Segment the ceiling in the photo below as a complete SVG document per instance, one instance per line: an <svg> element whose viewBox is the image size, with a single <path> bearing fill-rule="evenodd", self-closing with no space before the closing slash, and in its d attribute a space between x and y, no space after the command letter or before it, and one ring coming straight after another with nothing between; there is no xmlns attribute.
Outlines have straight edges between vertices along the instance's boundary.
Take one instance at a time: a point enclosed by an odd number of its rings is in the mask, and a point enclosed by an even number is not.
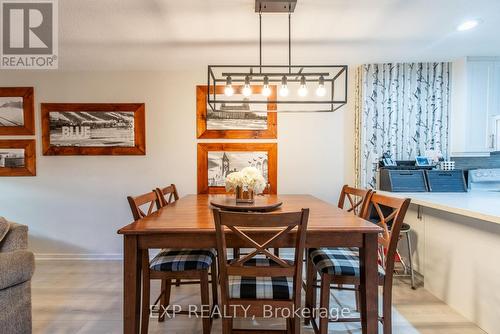
<svg viewBox="0 0 500 334"><path fill-rule="evenodd" d="M94 69L131 70L183 69L194 66L204 67L208 64L223 64L258 63L258 15L254 13L254 0L60 0L59 5L59 51L60 68L67 70L90 70ZM296 64L342 63L353 64L374 62L448 60L464 56L500 56L500 1L496 0L299 0L292 18L292 62ZM287 63L287 15L268 14L263 16L264 64ZM456 32L456 25L469 18L479 18L484 22L472 31Z"/></svg>

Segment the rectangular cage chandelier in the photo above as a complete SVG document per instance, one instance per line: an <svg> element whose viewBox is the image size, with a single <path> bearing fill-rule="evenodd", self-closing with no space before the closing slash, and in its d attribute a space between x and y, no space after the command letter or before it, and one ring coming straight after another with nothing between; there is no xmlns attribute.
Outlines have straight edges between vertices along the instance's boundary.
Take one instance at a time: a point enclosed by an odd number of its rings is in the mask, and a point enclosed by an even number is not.
<svg viewBox="0 0 500 334"><path fill-rule="evenodd" d="M208 105L213 112L237 111L242 112L332 112L347 104L348 70L348 65L291 65L291 15L294 11L296 4L296 0L255 0L255 10L259 15L259 65L208 65L208 88L207 101ZM288 65L262 65L262 13L283 13L288 14Z"/></svg>

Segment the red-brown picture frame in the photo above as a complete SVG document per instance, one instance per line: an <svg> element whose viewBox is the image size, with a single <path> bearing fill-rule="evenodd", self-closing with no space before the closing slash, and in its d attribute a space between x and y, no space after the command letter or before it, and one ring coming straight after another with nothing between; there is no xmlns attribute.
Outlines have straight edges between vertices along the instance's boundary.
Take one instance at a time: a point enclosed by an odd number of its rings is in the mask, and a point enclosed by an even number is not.
<svg viewBox="0 0 500 334"><path fill-rule="evenodd" d="M197 131L197 138L200 139L277 139L277 112L271 112L267 113L267 129L263 130L243 130L239 129L217 130L207 130L207 101L208 89L206 85L198 85L196 88L196 99ZM270 86L271 90L271 94L267 100L277 100L277 93L276 86ZM267 111L276 111L277 107L275 103L267 103ZM251 85L252 89L258 95L261 91L263 86L255 85ZM216 89L217 94L223 94L224 90L224 86L217 86ZM236 94L240 93L242 86L238 85L233 87Z"/></svg>
<svg viewBox="0 0 500 334"><path fill-rule="evenodd" d="M11 176L36 176L36 144L35 140L12 140L0 140L0 152L2 148L11 149L24 149L25 167L13 168L0 167L0 177Z"/></svg>
<svg viewBox="0 0 500 334"><path fill-rule="evenodd" d="M268 181L270 185L270 189L266 189L265 193L277 194L277 143L199 143L197 147L197 190L198 194L220 194L227 193L224 187L209 187L208 182L208 153L211 151L225 151L242 152L263 151L267 152L268 158Z"/></svg>
<svg viewBox="0 0 500 334"><path fill-rule="evenodd" d="M42 147L43 155L146 155L146 150L145 112L145 103L41 103L41 110L42 134ZM50 144L50 120L49 116L50 112L103 112L134 112L134 147L130 147L110 146L106 147L94 146L55 146Z"/></svg>
<svg viewBox="0 0 500 334"><path fill-rule="evenodd" d="M21 126L0 126L0 135L35 135L34 107L34 87L0 87L0 97L23 97L23 120L24 124Z"/></svg>

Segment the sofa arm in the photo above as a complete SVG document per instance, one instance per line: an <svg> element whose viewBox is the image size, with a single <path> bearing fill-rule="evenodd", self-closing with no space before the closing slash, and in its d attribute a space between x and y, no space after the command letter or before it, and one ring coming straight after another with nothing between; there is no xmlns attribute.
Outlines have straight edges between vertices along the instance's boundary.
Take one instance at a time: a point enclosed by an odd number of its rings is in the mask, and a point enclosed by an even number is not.
<svg viewBox="0 0 500 334"><path fill-rule="evenodd" d="M0 243L0 252L7 252L24 249L27 249L28 243L28 226L10 222L10 225L8 233Z"/></svg>
<svg viewBox="0 0 500 334"><path fill-rule="evenodd" d="M34 255L32 252L24 250L19 250L17 251L0 253L0 290L5 289L10 287L30 280L34 272Z"/></svg>

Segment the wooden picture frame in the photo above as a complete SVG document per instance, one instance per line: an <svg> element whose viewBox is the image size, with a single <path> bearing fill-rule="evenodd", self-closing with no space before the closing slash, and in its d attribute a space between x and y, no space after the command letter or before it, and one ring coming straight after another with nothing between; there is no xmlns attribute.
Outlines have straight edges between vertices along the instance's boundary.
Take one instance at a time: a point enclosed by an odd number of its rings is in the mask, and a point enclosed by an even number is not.
<svg viewBox="0 0 500 334"><path fill-rule="evenodd" d="M197 126L197 138L200 139L277 139L277 112L271 112L267 113L267 127L265 130L251 129L246 130L242 129L229 129L225 130L219 129L207 129L207 116L208 110L207 99L208 89L206 85L198 85L196 88L196 104ZM276 86L270 86L271 90L271 94L267 100L277 100L277 91ZM262 90L262 86L256 85L251 85L252 89L255 94L259 94ZM267 111L277 110L277 107L275 103L267 103ZM224 86L217 86L216 89L217 94L223 94L224 90ZM243 86L233 86L235 94L239 94Z"/></svg>
<svg viewBox="0 0 500 334"><path fill-rule="evenodd" d="M33 87L0 87L0 135L35 135L34 107L34 91ZM16 111L12 109L23 109L18 111L19 114L22 113L22 122L18 125L14 125L20 121L16 120L10 119L2 115L2 107L8 108L9 103L13 108L8 111L11 113ZM22 98L22 104L19 106L20 101L3 101L9 98ZM2 125L3 123L1 120L10 125Z"/></svg>
<svg viewBox="0 0 500 334"><path fill-rule="evenodd" d="M43 155L146 155L145 110L145 103L41 103L42 142ZM64 125L59 125L70 116L73 122L78 122L79 126L69 125L72 137L76 135L82 138L79 143L78 139L66 139L70 143L77 142L73 145L66 145L60 143L70 136L64 136ZM117 132L131 132L130 127L131 123L133 127L133 140L129 137L124 139L124 135ZM116 120L116 113L127 113L127 121L124 114L121 119ZM56 137L62 138L57 145L51 142L51 131L55 143ZM50 114L54 112L61 119L52 118L52 129ZM99 138L108 140L99 145ZM58 134L58 126L61 126L61 135ZM91 132L100 132L99 137ZM116 140L117 145L109 144ZM133 112L133 121L129 114ZM86 119L82 121L84 115ZM109 132L102 135L105 131ZM71 113L66 115L63 113Z"/></svg>
<svg viewBox="0 0 500 334"><path fill-rule="evenodd" d="M0 177L9 176L36 176L36 143L34 139L32 140L0 140ZM7 157L9 153L7 150L24 150L23 158L22 162L23 166L17 167L13 166L19 158L11 156ZM4 167L9 164L13 167ZM8 158L11 162L7 161Z"/></svg>
<svg viewBox="0 0 500 334"><path fill-rule="evenodd" d="M237 152L241 153L248 152L265 152L267 156L267 177L270 188L266 189L265 193L276 194L277 192L277 143L199 143L197 146L197 190L198 194L220 194L227 193L223 186L209 186L209 152Z"/></svg>

